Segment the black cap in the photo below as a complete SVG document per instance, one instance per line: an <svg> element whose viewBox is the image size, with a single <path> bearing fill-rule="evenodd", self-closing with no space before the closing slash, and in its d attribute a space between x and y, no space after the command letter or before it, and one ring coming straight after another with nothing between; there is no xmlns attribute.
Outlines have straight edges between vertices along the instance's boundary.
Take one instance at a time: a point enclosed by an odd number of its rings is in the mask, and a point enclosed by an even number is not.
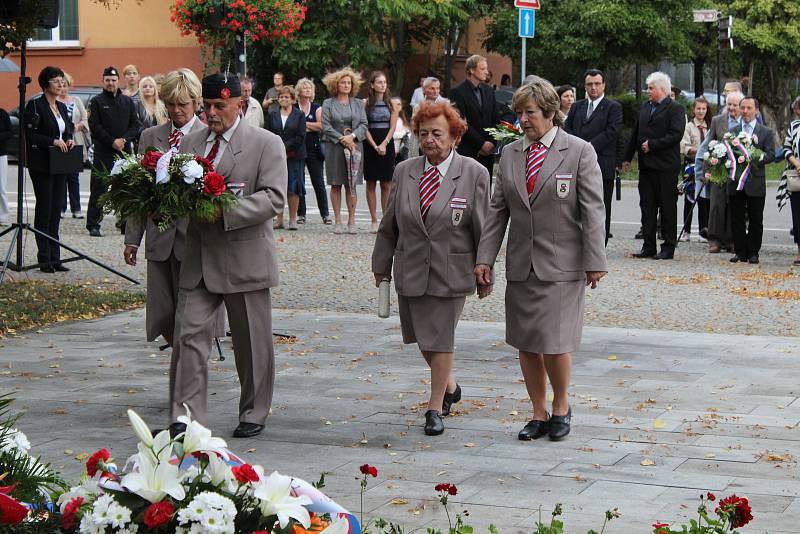
<svg viewBox="0 0 800 534"><path fill-rule="evenodd" d="M118 71L115 67L111 66L104 68L103 75L103 77L110 76L115 76L119 77L119 75Z"/></svg>
<svg viewBox="0 0 800 534"><path fill-rule="evenodd" d="M206 99L227 99L233 97L241 97L241 91L239 79L235 74L229 73L217 73L204 77L202 81L202 96Z"/></svg>

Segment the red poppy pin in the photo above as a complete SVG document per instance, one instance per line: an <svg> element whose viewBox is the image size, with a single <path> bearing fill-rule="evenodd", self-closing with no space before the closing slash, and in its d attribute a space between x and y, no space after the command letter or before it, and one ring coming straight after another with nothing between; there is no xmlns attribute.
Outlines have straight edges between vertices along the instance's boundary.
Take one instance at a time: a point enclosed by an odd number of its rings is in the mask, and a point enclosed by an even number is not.
<svg viewBox="0 0 800 534"><path fill-rule="evenodd" d="M226 99L230 98L231 94L231 92L229 88L225 87L221 89L220 94L220 95L222 99Z"/></svg>

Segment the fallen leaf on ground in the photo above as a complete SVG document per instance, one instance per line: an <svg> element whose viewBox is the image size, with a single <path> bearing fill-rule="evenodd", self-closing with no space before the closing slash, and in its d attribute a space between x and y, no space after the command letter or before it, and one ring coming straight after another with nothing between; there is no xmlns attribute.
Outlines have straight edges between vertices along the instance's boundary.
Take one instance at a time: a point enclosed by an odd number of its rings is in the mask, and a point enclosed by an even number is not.
<svg viewBox="0 0 800 534"><path fill-rule="evenodd" d="M403 505L408 504L409 501L405 499L399 498L395 498L390 501L390 504L395 505Z"/></svg>
<svg viewBox="0 0 800 534"><path fill-rule="evenodd" d="M651 460L653 459L646 458L640 462L640 465L645 466L652 466L656 465L655 461Z"/></svg>
<svg viewBox="0 0 800 534"><path fill-rule="evenodd" d="M660 419L655 419L653 423L653 428L658 429L662 429L666 427L666 423L664 420Z"/></svg>

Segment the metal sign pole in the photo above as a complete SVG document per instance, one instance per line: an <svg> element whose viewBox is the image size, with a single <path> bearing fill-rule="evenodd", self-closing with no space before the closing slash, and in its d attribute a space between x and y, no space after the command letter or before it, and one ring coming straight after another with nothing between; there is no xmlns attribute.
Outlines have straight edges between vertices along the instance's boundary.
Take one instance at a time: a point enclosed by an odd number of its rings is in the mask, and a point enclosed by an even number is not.
<svg viewBox="0 0 800 534"><path fill-rule="evenodd" d="M526 77L526 44L527 38L523 37L521 39L522 43L521 48L521 77L520 84L523 84Z"/></svg>

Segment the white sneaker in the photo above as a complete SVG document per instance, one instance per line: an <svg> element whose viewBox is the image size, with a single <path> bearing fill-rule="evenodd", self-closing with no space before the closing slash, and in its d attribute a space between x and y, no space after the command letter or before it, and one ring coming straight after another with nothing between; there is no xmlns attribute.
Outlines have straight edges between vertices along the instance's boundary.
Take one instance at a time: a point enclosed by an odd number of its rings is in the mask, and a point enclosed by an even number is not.
<svg viewBox="0 0 800 534"><path fill-rule="evenodd" d="M681 237L679 241L684 242L689 242L691 241L691 237L690 234L686 233L684 233Z"/></svg>

